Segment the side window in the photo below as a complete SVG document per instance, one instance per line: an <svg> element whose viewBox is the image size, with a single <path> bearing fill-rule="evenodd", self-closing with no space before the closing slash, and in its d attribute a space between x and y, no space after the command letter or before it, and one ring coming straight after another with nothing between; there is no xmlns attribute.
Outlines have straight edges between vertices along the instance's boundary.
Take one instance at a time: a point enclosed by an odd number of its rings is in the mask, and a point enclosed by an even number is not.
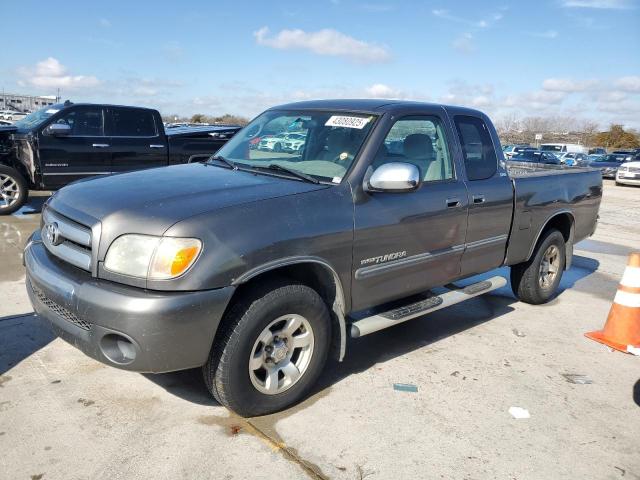
<svg viewBox="0 0 640 480"><path fill-rule="evenodd" d="M146 110L118 108L111 111L113 124L112 136L139 137L151 137L157 135L153 112Z"/></svg>
<svg viewBox="0 0 640 480"><path fill-rule="evenodd" d="M65 124L71 126L71 136L104 136L104 123L103 112L101 108L89 107L80 107L72 110L57 119L54 123L61 124Z"/></svg>
<svg viewBox="0 0 640 480"><path fill-rule="evenodd" d="M481 180L490 178L497 172L497 158L488 128L480 118L469 116L455 116L455 124L462 148L464 161L468 179L471 180Z"/></svg>
<svg viewBox="0 0 640 480"><path fill-rule="evenodd" d="M412 116L403 118L395 122L377 153L373 163L374 169L385 163L396 162L411 163L419 167L424 182L445 180L453 178L453 167L442 122L437 117L427 116Z"/></svg>

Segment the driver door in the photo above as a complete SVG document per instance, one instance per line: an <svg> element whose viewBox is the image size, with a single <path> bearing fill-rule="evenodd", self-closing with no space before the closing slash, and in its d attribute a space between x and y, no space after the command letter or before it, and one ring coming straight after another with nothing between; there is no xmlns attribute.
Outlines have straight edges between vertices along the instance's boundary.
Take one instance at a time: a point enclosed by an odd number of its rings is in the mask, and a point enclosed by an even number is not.
<svg viewBox="0 0 640 480"><path fill-rule="evenodd" d="M110 139L105 134L105 113L103 108L99 106L77 106L64 111L51 122L47 122L47 126L53 123L61 123L71 126L70 134L63 136L56 136L44 133L45 126L39 131L39 154L45 188L59 188L73 181L90 176L107 174L111 173L111 158Z"/></svg>
<svg viewBox="0 0 640 480"><path fill-rule="evenodd" d="M370 168L374 169L385 163L392 162L413 163L420 170L423 183L418 190L403 193L383 192L368 192L355 206L355 225L353 255L352 309L359 310L424 291L450 282L459 276L461 259L464 248L467 220L467 191L464 182L457 176L452 152L449 147L453 133L435 110L419 115L400 117L391 127Z"/></svg>

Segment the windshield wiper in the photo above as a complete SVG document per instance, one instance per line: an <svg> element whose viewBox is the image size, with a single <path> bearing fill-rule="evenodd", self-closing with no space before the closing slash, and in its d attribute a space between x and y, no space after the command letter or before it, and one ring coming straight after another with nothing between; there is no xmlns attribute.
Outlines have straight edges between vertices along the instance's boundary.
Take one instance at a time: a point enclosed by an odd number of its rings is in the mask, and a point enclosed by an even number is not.
<svg viewBox="0 0 640 480"><path fill-rule="evenodd" d="M238 170L238 169L237 165L233 162L220 155L216 155L211 157L210 160L216 160L221 162L228 166L230 168L234 170Z"/></svg>
<svg viewBox="0 0 640 480"><path fill-rule="evenodd" d="M271 164L267 166L252 167L267 170L273 170L282 172L287 173L301 179L311 183L318 184L321 182L313 177L297 170L285 167L278 164Z"/></svg>

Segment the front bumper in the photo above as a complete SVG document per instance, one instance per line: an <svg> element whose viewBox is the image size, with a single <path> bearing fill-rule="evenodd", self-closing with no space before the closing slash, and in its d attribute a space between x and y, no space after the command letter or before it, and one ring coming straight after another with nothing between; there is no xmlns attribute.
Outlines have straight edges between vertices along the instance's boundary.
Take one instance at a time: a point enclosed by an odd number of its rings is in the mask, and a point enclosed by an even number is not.
<svg viewBox="0 0 640 480"><path fill-rule="evenodd" d="M36 234L28 243L24 255L27 291L35 312L51 324L55 333L91 357L111 366L141 372L165 372L198 367L206 362L217 327L234 291L234 287L192 292L158 292L131 287L93 278L88 273L66 264L50 256Z"/></svg>
<svg viewBox="0 0 640 480"><path fill-rule="evenodd" d="M628 174L625 172L618 172L616 179L617 183L628 185L640 185L640 174L636 173L632 173L631 175L627 176Z"/></svg>

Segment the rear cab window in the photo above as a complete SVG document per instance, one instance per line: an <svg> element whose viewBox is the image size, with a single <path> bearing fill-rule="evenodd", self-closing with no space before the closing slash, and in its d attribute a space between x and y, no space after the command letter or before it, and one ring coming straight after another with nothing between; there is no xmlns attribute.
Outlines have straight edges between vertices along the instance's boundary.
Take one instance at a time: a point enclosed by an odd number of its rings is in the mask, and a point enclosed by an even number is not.
<svg viewBox="0 0 640 480"><path fill-rule="evenodd" d="M112 124L112 130L111 135L117 137L154 137L158 135L154 116L152 111L143 109L123 108L116 108L111 110Z"/></svg>
<svg viewBox="0 0 640 480"><path fill-rule="evenodd" d="M483 180L493 177L497 171L497 157L488 127L481 118L464 115L455 115L454 121L462 149L463 158L468 179L472 181L477 180Z"/></svg>

